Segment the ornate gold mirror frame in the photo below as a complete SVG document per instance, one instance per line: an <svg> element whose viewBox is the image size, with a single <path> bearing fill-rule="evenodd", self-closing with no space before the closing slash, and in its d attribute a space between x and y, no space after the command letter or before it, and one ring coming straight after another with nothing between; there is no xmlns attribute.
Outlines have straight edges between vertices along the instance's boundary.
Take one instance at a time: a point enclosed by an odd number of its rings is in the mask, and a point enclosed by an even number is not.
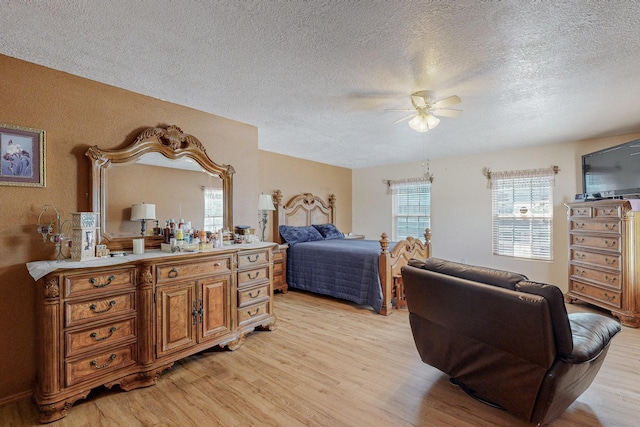
<svg viewBox="0 0 640 427"><path fill-rule="evenodd" d="M143 131L130 146L123 149L111 150L103 150L95 146L89 148L85 155L90 159L91 167L92 212L100 212L101 244L105 244L111 249L130 249L132 245L132 238L141 236L114 237L106 228L107 214L107 172L113 164L133 164L143 155L149 153L157 153L170 160L190 159L201 167L203 172L220 178L223 192L223 225L231 230L233 226L233 185L232 178L235 171L231 165L219 165L210 159L203 145L196 137L184 133L175 124L164 128L149 128ZM145 236L145 246L149 248L159 247L163 237L150 236ZM151 180L140 180L144 182L131 182L131 185L140 185L139 192L144 195L144 185L155 185Z"/></svg>

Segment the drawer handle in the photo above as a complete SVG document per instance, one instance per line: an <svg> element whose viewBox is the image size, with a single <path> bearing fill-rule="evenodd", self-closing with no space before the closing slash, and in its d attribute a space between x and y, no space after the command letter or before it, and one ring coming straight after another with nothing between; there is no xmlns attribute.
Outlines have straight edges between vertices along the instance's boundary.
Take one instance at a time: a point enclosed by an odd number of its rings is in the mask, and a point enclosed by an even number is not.
<svg viewBox="0 0 640 427"><path fill-rule="evenodd" d="M111 354L108 361L105 364L99 365L96 359L93 360L89 363L97 369L102 369L108 367L116 358L116 354Z"/></svg>
<svg viewBox="0 0 640 427"><path fill-rule="evenodd" d="M104 313L108 311L114 306L115 306L116 302L115 300L111 300L109 303L109 305L106 309L102 310L97 310L97 306L95 303L90 305L90 307L89 307L93 313L98 314Z"/></svg>
<svg viewBox="0 0 640 427"><path fill-rule="evenodd" d="M583 292L584 294L585 290L585 286L578 286L577 289L579 292Z"/></svg>
<svg viewBox="0 0 640 427"><path fill-rule="evenodd" d="M605 245L609 247L613 247L616 246L616 241L614 240L615 241L610 241L605 239L604 241Z"/></svg>
<svg viewBox="0 0 640 427"><path fill-rule="evenodd" d="M168 274L168 278L176 278L178 276L178 272L176 268L172 268L169 272Z"/></svg>
<svg viewBox="0 0 640 427"><path fill-rule="evenodd" d="M578 259L585 259L586 255L581 253L577 253L576 251L575 256L575 258Z"/></svg>
<svg viewBox="0 0 640 427"><path fill-rule="evenodd" d="M219 262L215 262L214 265L214 267L220 267L222 264Z"/></svg>
<svg viewBox="0 0 640 427"><path fill-rule="evenodd" d="M575 242L578 243L582 243L584 242L584 238L580 237L575 237Z"/></svg>
<svg viewBox="0 0 640 427"><path fill-rule="evenodd" d="M609 216L616 212L616 208L610 208L612 209L604 210L606 209L601 209L601 213L604 215Z"/></svg>
<svg viewBox="0 0 640 427"><path fill-rule="evenodd" d="M247 273L247 277L251 280L253 280L259 277L260 273L260 271L257 271L254 277L251 276L251 272L249 272Z"/></svg>
<svg viewBox="0 0 640 427"><path fill-rule="evenodd" d="M110 285L113 280L115 280L115 276L111 274L111 277L110 275L105 283L99 283L99 281L95 278L90 278L89 281L93 286L95 288L102 288L107 286Z"/></svg>
<svg viewBox="0 0 640 427"><path fill-rule="evenodd" d="M258 261L258 260L260 257L260 255L258 254L256 254L254 259L251 259L251 255L249 255L246 257L248 261L252 263Z"/></svg>
<svg viewBox="0 0 640 427"><path fill-rule="evenodd" d="M588 212L588 210L579 210L577 211L579 215L586 215Z"/></svg>
<svg viewBox="0 0 640 427"><path fill-rule="evenodd" d="M616 224L610 224L604 223L604 228L611 231L615 230L616 226Z"/></svg>
<svg viewBox="0 0 640 427"><path fill-rule="evenodd" d="M117 329L116 327L111 327L109 331L109 335L102 337L98 338L97 336L97 332L92 332L90 335L90 337L94 339L96 341L102 341L106 340L112 336L113 334Z"/></svg>
<svg viewBox="0 0 640 427"><path fill-rule="evenodd" d="M608 293L604 293L604 295L605 299L609 302L613 302L615 300L616 296L614 295L609 295Z"/></svg>
<svg viewBox="0 0 640 427"><path fill-rule="evenodd" d="M583 223L575 223L576 228L583 228L585 224Z"/></svg>
<svg viewBox="0 0 640 427"><path fill-rule="evenodd" d="M610 276L605 274L604 277L606 281L612 284L616 281L617 278L614 276Z"/></svg>
<svg viewBox="0 0 640 427"><path fill-rule="evenodd" d="M609 265L613 265L616 264L617 260L614 258L615 259L610 259L606 257L604 259L605 264Z"/></svg>
<svg viewBox="0 0 640 427"><path fill-rule="evenodd" d="M585 271L583 268L582 270L576 269L576 273L581 276L584 276L585 275Z"/></svg>
<svg viewBox="0 0 640 427"><path fill-rule="evenodd" d="M247 313L250 317L254 317L260 313L260 308L259 306L253 314L250 309L249 311L248 309Z"/></svg>
<svg viewBox="0 0 640 427"><path fill-rule="evenodd" d="M261 293L261 292L260 288L255 296L250 292L247 294L251 297L250 298L254 299L258 297Z"/></svg>

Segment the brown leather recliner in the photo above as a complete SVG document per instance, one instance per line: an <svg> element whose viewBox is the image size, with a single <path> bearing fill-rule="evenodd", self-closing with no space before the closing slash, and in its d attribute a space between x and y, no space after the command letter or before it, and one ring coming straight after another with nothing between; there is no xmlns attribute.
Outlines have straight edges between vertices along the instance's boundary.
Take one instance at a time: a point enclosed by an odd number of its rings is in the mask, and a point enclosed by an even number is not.
<svg viewBox="0 0 640 427"><path fill-rule="evenodd" d="M449 375L452 382L486 403L492 404L539 425L546 424L560 415L592 382L604 360L611 338L622 329L617 321L602 315L590 313L577 313L567 314L562 293L556 286L532 282L520 274L431 258L426 261L412 260L401 270L414 340L422 360Z"/></svg>

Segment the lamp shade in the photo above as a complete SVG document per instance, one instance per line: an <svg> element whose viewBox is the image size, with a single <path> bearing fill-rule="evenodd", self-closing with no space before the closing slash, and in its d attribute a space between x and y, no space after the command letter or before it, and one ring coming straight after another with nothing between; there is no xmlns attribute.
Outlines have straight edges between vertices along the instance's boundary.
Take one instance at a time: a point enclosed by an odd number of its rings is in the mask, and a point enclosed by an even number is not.
<svg viewBox="0 0 640 427"><path fill-rule="evenodd" d="M409 121L408 125L414 130L418 132L426 132L429 130L435 128L439 124L440 120L436 117L431 114L417 114L413 119Z"/></svg>
<svg viewBox="0 0 640 427"><path fill-rule="evenodd" d="M264 211L265 210L273 211L275 208L272 200L272 196L268 194L260 194L259 197L258 206L258 210Z"/></svg>
<svg viewBox="0 0 640 427"><path fill-rule="evenodd" d="M155 220L156 218L155 208L155 204L149 204L144 203L140 204L135 204L131 206L131 221L140 220Z"/></svg>

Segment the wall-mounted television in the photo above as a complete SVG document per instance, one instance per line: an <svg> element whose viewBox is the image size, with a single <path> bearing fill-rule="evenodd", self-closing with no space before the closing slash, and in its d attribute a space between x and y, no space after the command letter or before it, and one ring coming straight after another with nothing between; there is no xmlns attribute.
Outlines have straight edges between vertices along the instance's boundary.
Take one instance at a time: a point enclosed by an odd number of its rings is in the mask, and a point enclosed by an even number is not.
<svg viewBox="0 0 640 427"><path fill-rule="evenodd" d="M582 160L583 193L586 199L620 198L640 198L640 139L619 145L583 155Z"/></svg>

